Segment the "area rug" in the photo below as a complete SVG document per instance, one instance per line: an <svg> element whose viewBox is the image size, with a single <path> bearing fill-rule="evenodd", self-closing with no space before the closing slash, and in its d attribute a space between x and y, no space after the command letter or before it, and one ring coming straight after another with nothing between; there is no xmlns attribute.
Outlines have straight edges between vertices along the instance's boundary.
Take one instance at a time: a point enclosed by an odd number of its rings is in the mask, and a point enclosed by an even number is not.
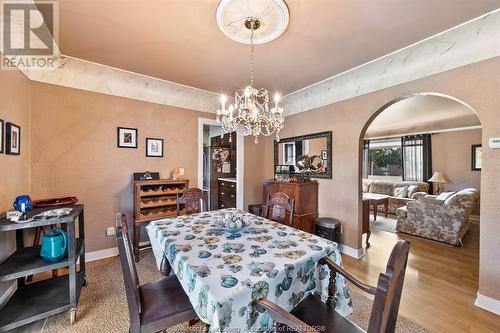
<svg viewBox="0 0 500 333"><path fill-rule="evenodd" d="M110 264L88 269L87 273L88 283L87 287L83 288L79 302L76 322L73 326L69 322L69 314L65 313L48 318L42 330L43 333L99 333L103 332L110 333L123 333L128 332L129 319L127 304L119 261L115 260ZM352 297L354 311L349 318L355 322L363 329L367 329L372 303L370 299L353 290ZM147 253L137 265L141 283L152 282L160 277L152 253ZM407 333L422 333L431 332L416 323L400 315L398 319L396 332ZM169 333L177 333L186 332L197 333L203 331L203 325L200 323L191 327L184 323L165 331Z"/></svg>
<svg viewBox="0 0 500 333"><path fill-rule="evenodd" d="M389 215L387 218L382 215L382 216L378 215L376 221L373 221L373 217L371 216L370 215L370 220L371 228L380 230L392 233L396 233L396 226L397 220Z"/></svg>

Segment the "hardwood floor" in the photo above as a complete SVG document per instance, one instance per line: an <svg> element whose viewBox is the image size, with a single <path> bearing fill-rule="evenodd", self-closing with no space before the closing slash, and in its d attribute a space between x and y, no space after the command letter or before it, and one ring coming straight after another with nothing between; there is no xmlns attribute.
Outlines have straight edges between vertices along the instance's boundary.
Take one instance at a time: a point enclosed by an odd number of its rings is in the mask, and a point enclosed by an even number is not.
<svg viewBox="0 0 500 333"><path fill-rule="evenodd" d="M385 270L385 266L393 246L400 239L410 240L411 244L400 309L400 313L434 332L500 332L500 317L474 306L478 285L479 243L479 225L474 223L465 238L463 247L454 247L444 244L416 237L399 235L379 230L373 229L370 240L371 246L366 252L366 256L359 260L347 256L343 256L345 267L357 277L375 286L379 273Z"/></svg>

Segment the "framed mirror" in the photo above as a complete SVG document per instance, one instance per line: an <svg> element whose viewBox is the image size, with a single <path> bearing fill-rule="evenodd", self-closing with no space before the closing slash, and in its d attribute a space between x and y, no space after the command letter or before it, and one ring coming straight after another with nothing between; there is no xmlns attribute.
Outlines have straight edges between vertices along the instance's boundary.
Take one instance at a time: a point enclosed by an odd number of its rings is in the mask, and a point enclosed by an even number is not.
<svg viewBox="0 0 500 333"><path fill-rule="evenodd" d="M332 131L318 133L281 139L280 142L274 141L274 160L275 172L279 169L282 174L284 169L288 175L298 175L303 173L312 178L332 178ZM290 166L284 168L283 166Z"/></svg>

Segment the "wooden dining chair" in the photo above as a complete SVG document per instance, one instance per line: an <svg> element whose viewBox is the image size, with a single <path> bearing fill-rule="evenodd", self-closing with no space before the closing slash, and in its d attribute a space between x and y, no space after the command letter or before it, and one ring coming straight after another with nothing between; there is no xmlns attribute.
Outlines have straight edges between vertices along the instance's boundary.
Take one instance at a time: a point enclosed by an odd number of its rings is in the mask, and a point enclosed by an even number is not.
<svg viewBox="0 0 500 333"><path fill-rule="evenodd" d="M179 216L181 212L180 205L183 204L185 205L185 209L186 215L194 214L199 213L206 210L207 204L207 196L205 192L198 188L189 188L184 190L181 196L178 193L177 204L177 216Z"/></svg>
<svg viewBox="0 0 500 333"><path fill-rule="evenodd" d="M187 296L175 275L160 278L157 282L140 285L134 259L132 243L128 231L125 215L118 213L116 219L116 239L118 244L119 254L129 311L130 321L129 333L157 332L187 321L193 322L197 320L197 316Z"/></svg>
<svg viewBox="0 0 500 333"><path fill-rule="evenodd" d="M265 299L257 301L257 310L261 312L267 310L276 322L278 332L297 332L350 333L354 332L358 333L365 332L358 326L335 311L335 303L334 299L336 274L343 276L355 286L366 292L375 296L369 321L368 333L394 333L397 319L405 272L410 245L409 241L398 241L391 253L385 272L380 274L377 287L373 287L363 283L327 257L319 261L329 266L330 270L328 297L326 303L322 302L320 295L311 294L304 299L289 313L275 304ZM324 330L315 330L320 326Z"/></svg>
<svg viewBox="0 0 500 333"><path fill-rule="evenodd" d="M282 192L278 192L268 195L267 201L263 207L262 213L262 217L278 222L292 226L293 224L293 215L295 203L294 199L290 199L288 195ZM287 212L288 214L288 222L287 219Z"/></svg>

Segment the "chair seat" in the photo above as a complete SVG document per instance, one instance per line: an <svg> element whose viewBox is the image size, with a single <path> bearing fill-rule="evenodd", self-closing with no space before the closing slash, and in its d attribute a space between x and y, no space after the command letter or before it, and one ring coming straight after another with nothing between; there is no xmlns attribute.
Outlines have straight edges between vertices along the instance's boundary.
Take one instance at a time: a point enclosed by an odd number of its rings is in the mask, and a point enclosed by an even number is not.
<svg viewBox="0 0 500 333"><path fill-rule="evenodd" d="M347 319L325 303L320 299L322 298L315 294L310 294L295 307L290 313L310 326L315 327L325 327L325 330L319 328L319 332L353 333L366 333L361 328Z"/></svg>
<svg viewBox="0 0 500 333"><path fill-rule="evenodd" d="M141 302L141 321L143 325L154 322L154 326L163 327L169 327L185 321L197 318L197 316L193 309L188 297L182 288L176 276L167 276L155 282L143 285L139 287Z"/></svg>

